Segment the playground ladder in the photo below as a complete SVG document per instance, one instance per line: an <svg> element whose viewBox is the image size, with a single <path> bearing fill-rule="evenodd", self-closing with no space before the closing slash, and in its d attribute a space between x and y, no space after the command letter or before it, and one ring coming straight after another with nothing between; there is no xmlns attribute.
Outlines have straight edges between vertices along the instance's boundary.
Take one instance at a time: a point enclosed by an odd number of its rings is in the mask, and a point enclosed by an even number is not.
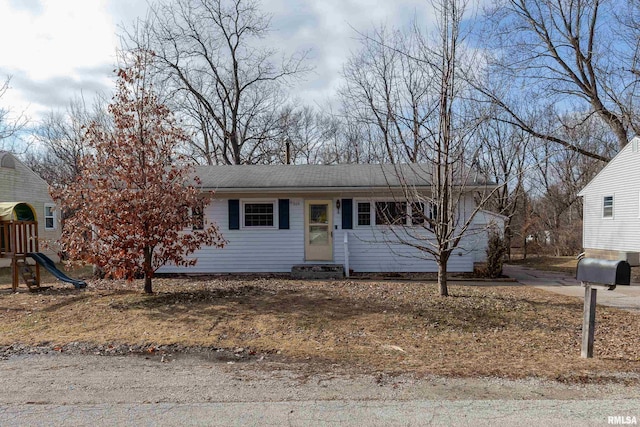
<svg viewBox="0 0 640 427"><path fill-rule="evenodd" d="M37 280L36 276L30 265L26 262L26 258L21 256L16 258L16 263L19 270L25 282L30 290L39 288L39 284Z"/></svg>

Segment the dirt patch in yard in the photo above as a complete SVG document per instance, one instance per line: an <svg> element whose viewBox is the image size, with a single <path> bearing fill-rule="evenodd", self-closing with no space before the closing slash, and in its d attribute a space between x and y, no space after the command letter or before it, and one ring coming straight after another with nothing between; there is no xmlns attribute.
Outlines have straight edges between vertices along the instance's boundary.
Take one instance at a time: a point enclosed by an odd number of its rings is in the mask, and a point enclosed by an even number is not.
<svg viewBox="0 0 640 427"><path fill-rule="evenodd" d="M116 281L94 281L83 291L52 283L53 287L40 293L10 292L10 285L0 289L0 353L28 352L39 346L43 351L69 351L106 354L131 351L155 353L185 351L212 353L224 348L231 355L283 360L311 371L343 370L352 372L396 374L405 373L466 377L497 376L507 378L539 377L571 382L617 381L636 383L640 377L640 315L605 307L598 307L594 359L586 360L579 357L583 306L580 299L562 296L523 286L472 286L465 284L450 286L451 298L438 297L436 284L416 281L303 281L272 278L266 279L199 278L195 279L157 279L154 283L156 294L141 295L142 283L128 284Z"/></svg>

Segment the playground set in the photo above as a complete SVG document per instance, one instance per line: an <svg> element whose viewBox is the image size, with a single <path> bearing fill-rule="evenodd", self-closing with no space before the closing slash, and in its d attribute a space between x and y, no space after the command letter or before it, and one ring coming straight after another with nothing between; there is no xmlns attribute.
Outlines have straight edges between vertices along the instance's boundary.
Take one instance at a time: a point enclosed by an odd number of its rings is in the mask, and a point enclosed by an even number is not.
<svg viewBox="0 0 640 427"><path fill-rule="evenodd" d="M36 212L30 204L23 202L2 202L0 206L0 258L11 258L12 288L14 292L19 288L20 276L32 292L40 289L40 267L44 268L61 281L73 284L77 288L86 288L86 282L79 280L71 279L56 267L54 262L44 254L39 252L38 227ZM35 265L28 264L27 257L35 260Z"/></svg>

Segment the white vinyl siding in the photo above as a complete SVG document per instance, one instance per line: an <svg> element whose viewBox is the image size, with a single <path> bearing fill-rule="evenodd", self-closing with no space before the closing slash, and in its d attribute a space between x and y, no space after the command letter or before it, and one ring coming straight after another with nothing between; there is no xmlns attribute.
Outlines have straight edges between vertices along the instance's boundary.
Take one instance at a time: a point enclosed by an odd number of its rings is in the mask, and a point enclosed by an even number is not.
<svg viewBox="0 0 640 427"><path fill-rule="evenodd" d="M640 201L637 181L632 178L640 168L640 153L632 151L632 144L628 144L618 155L607 164L604 168L580 193L583 198L583 249L596 249L635 252L640 252L640 222L638 216ZM613 196L613 218L603 218L603 205L605 196ZM615 188L615 195L611 192Z"/></svg>
<svg viewBox="0 0 640 427"><path fill-rule="evenodd" d="M215 199L205 210L206 217L219 226L224 238L228 241L227 245L220 249L209 247L202 248L193 255L199 261L192 267L163 266L158 273L176 273L181 272L204 273L264 272L289 273L293 265L325 263L304 260L304 198L290 198L290 229L265 228L228 230L228 199ZM409 246L398 243L393 231L387 226L358 226L352 230L342 230L342 211L336 208L336 198L332 198L332 205L334 222L333 235L333 263L344 264L344 235L348 232L348 243L350 256L349 263L351 269L356 272L437 272L437 264L425 254ZM473 270L473 263L478 243L473 239L464 239L460 249L455 251L451 257L448 267L450 272L467 272ZM358 201L354 199L354 223L357 224ZM432 235L428 230L423 230L427 239ZM277 223L277 212L273 219ZM245 203L252 199L243 199Z"/></svg>
<svg viewBox="0 0 640 427"><path fill-rule="evenodd" d="M184 272L203 273L267 272L280 273L288 273L293 265L304 263L304 227L303 204L301 199L290 199L290 229L278 229L277 203L275 203L274 227L253 227L236 230L229 230L228 199L217 198L213 200L211 204L205 208L205 214L209 221L218 225L223 236L228 242L224 248L204 247L197 251L192 258L198 258L196 265L191 267L163 266L158 273ZM242 202L252 202L252 199L243 199ZM260 200L256 199L256 203L263 203L264 199ZM241 202L241 213L244 209ZM243 217L240 224L244 224Z"/></svg>

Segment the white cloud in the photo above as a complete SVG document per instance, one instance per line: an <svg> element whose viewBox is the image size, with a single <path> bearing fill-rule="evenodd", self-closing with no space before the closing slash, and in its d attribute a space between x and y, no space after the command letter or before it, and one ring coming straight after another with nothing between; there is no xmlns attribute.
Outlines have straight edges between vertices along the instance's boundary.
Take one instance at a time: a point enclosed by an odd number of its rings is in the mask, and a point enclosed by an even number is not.
<svg viewBox="0 0 640 427"><path fill-rule="evenodd" d="M32 2L17 8L8 0L0 0L0 49L0 74L13 75L12 88L2 100L3 104L10 102L13 108L21 110L28 109L32 116L48 108L46 95L47 89L58 92L63 97L65 86L47 87L45 82L70 83L69 90L77 89L79 83L86 80L85 70L103 67L113 61L115 57L116 36L110 15L106 13L106 1L75 0ZM106 72L104 76L94 76L94 87L109 84L110 75ZM41 86L41 92L38 97L29 96L29 88ZM69 99L78 93L68 93Z"/></svg>
<svg viewBox="0 0 640 427"><path fill-rule="evenodd" d="M0 0L0 80L6 75L13 75L12 88L0 101L5 106L9 106L16 111L28 110L28 115L35 119L47 110L63 106L65 98L70 99L82 92L89 100L95 91L113 89L112 70L119 41L120 25L129 26L137 17L144 18L147 10L147 1L138 0ZM273 31L270 39L274 46L289 53L297 49L312 49L312 60L317 70L296 88L296 95L309 101L322 101L334 95L340 83L340 71L350 52L358 48L357 31L365 32L380 23L395 26L406 24L415 14L426 24L431 18L428 3L422 0L263 0L262 9L273 16Z"/></svg>
<svg viewBox="0 0 640 427"><path fill-rule="evenodd" d="M110 17L105 14L105 1L68 0L61 2L44 2L39 13L28 10L12 9L6 1L0 0L0 14L2 22L0 26L0 37L4 42L0 46L0 54L3 66L27 72L30 78L42 79L55 74L65 74L77 77L76 70L79 66L91 67L99 65L114 54L115 38Z"/></svg>

